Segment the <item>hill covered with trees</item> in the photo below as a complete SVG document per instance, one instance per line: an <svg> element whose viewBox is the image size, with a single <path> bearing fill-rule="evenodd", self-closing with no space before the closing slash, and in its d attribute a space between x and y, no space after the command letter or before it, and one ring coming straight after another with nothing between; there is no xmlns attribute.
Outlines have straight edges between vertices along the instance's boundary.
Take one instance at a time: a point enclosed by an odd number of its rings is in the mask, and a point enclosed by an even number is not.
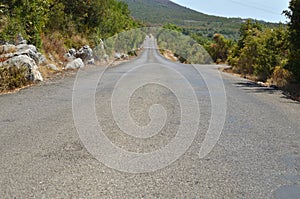
<svg viewBox="0 0 300 199"><path fill-rule="evenodd" d="M184 27L187 31L192 32L196 34L211 38L215 33L219 33L223 35L227 38L238 39L239 35L239 29L242 23L246 21L245 19L237 18L229 18L207 15L185 7L179 5L171 1L167 0L120 0L127 3L131 11L132 15L135 19L139 20L146 24L153 26L164 25L169 23ZM276 24L261 22L262 23L269 26L276 26Z"/></svg>

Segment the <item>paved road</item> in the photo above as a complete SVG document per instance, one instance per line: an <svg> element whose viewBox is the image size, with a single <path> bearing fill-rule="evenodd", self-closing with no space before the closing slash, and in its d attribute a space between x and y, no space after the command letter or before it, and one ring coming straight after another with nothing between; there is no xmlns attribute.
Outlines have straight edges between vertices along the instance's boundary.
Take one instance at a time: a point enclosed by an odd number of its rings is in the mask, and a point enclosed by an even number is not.
<svg viewBox="0 0 300 199"><path fill-rule="evenodd" d="M100 82L96 81L104 67L95 67L83 70L80 76L83 83L74 88L75 77L49 82L23 90L18 93L0 96L0 198L170 198L299 198L300 184L300 104L285 98L279 91L260 87L246 80L227 74L222 74L227 95L227 113L224 127L219 140L211 152L204 158L199 158L199 151L208 129L212 111L211 99L205 82L192 66L172 63L159 56L155 49L147 49L138 59L106 70ZM96 89L94 110L102 130L110 141L120 148L135 153L150 153L159 150L176 137L176 132L180 130L181 117L180 101L170 88L177 89L187 96L185 100L190 100L194 96L187 93L184 87L186 78L194 90L201 112L197 134L187 151L174 162L166 167L156 170L154 165L163 165L167 155L161 158L153 159L153 172L132 171L136 168L128 162L121 164L114 160L118 157L111 151L107 151L99 157L107 156L107 165L114 165L122 171L110 168L94 157L86 148L78 136L84 136L76 130L73 115L72 106L72 95L74 91L80 91L74 103L75 109L88 118L91 114L89 109L82 108L91 101L90 95L85 95L83 91L89 92L95 82L99 85ZM120 129L130 127L125 110L128 106L132 119L140 126L145 126L151 122L148 113L149 109L162 110L153 108L152 104L161 104L164 108L164 117L158 119L151 127L160 129L155 136L145 135L148 139L137 138ZM112 101L123 102L118 96L113 94L116 90L125 95L135 82L130 80L147 80L152 77L157 82L169 83L170 87L159 85L154 83L142 86L131 95L127 106L116 107L115 114L122 116L119 121L114 118ZM212 80L218 73L216 67L202 65L201 69L204 74L209 74ZM179 72L183 76L170 78L170 67ZM89 127L95 125L87 120L82 123ZM119 127L123 116L125 121L123 127ZM217 90L212 94L218 96ZM164 125L160 128L161 120ZM145 170L148 165L143 165Z"/></svg>

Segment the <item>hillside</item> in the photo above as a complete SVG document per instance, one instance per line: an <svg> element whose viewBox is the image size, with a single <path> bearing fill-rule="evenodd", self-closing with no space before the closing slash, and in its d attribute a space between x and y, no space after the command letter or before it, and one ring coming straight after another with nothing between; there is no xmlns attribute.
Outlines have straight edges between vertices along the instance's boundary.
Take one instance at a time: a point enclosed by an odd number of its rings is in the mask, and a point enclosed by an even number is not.
<svg viewBox="0 0 300 199"><path fill-rule="evenodd" d="M191 31L196 32L202 35L207 37L211 37L215 33L220 33L228 38L232 38L236 39L239 35L239 31L240 25L246 20L239 18L229 18L213 16L204 14L188 8L181 6L171 1L167 0L120 0L127 3L131 12L133 17L138 20L142 21L144 23L155 26L158 25L162 25L168 23L173 23L180 26L187 28Z"/></svg>

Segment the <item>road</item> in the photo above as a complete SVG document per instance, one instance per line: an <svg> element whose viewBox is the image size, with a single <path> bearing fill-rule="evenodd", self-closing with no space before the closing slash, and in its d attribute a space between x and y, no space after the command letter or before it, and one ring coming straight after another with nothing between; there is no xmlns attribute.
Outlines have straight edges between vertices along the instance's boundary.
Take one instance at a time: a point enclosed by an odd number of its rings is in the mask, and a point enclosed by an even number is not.
<svg viewBox="0 0 300 199"><path fill-rule="evenodd" d="M280 91L261 87L247 80L227 74L222 74L226 95L226 115L224 127L218 141L210 153L203 158L199 158L199 151L209 128L209 123L212 113L212 101L209 96L218 96L218 90L209 91L204 80L195 70L193 66L170 62L160 56L156 50L149 48L137 59L106 70L102 67L91 67L80 71L78 87L75 76L48 82L10 94L0 96L0 198L7 198L299 198L300 184L300 104L286 98ZM106 136L113 144L125 150L138 154L155 152L169 143L180 129L181 117L185 110L181 110L179 97L183 95L190 104L186 110L193 112L193 95L187 92L190 88L194 89L200 112L200 118L197 124L196 134L191 143L175 161L164 162L168 155L155 159L139 168L139 159L128 162L120 163L115 151L108 149L96 158L84 139L89 132L79 132L94 125L89 116L93 115L86 105L92 102L89 94L96 82L94 111L97 116L97 120ZM139 126L146 127L150 122L154 130L158 130L155 135L143 134L143 130L135 132L124 132L124 129L132 129L126 115L125 107L129 108L131 117ZM219 73L216 66L203 65L197 67L212 80ZM144 80L147 84L134 91L128 100L123 101L122 95L128 95L126 88L132 88L136 80ZM165 108L162 117L151 123L151 116L160 116L161 106ZM154 83L161 82L169 83L168 87ZM179 89L179 94L175 95L172 89ZM170 68L173 68L173 76L170 80ZM187 79L191 87L184 87ZM103 73L101 80L95 81ZM147 115L150 108L153 114ZM182 149L183 145L179 144L177 148ZM124 105L112 103L129 103ZM162 105L154 107L155 103ZM94 143L91 136L90 143ZM78 91L78 95L73 94Z"/></svg>

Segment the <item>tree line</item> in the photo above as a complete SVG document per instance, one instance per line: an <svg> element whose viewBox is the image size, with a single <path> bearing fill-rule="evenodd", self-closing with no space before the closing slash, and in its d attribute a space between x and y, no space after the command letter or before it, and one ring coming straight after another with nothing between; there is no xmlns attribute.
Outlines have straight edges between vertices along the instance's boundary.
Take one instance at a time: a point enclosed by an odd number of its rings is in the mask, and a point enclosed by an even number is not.
<svg viewBox="0 0 300 199"><path fill-rule="evenodd" d="M100 38L107 38L119 32L133 28L138 26L138 23L133 20L130 14L127 4L114 0L38 0L3 0L0 4L0 40L5 41L12 41L17 34L20 33L31 43L39 47L42 47L42 35L51 35L58 32L61 37L60 39L65 39L66 43L70 48L73 44L72 41L67 42L69 38L74 37L75 34L87 40L94 43Z"/></svg>
<svg viewBox="0 0 300 199"><path fill-rule="evenodd" d="M84 42L92 44L96 47L101 38L108 38L120 32L142 26L143 25L136 21L131 16L127 4L114 0L75 0L71 1L65 0L3 0L0 4L0 41L13 41L19 32L31 43L38 47L47 49L47 42L50 47L62 45L69 47L76 47L77 43ZM215 62L227 62L236 73L255 76L257 80L264 81L271 79L277 82L280 86L284 86L289 82L300 81L300 0L291 0L289 10L283 12L290 21L287 26L283 25L271 28L264 25L256 21L248 20L241 25L239 32L240 36L238 40L229 39L220 34L216 34L210 39L203 37L201 33L183 28L170 24L166 25L165 28L174 30L188 35L200 44L203 45Z"/></svg>
<svg viewBox="0 0 300 199"><path fill-rule="evenodd" d="M289 10L283 12L289 20L288 25L282 24L278 27L273 28L269 28L258 22L249 20L242 24L239 32L240 36L237 41L225 38L223 35L219 34L214 35L210 41L196 34L189 35L194 38L199 43L204 46L211 56L214 61L218 63L228 63L234 72L245 76L249 75L260 81L270 81L281 87L283 87L290 83L300 82L300 0L291 0L290 3Z"/></svg>

